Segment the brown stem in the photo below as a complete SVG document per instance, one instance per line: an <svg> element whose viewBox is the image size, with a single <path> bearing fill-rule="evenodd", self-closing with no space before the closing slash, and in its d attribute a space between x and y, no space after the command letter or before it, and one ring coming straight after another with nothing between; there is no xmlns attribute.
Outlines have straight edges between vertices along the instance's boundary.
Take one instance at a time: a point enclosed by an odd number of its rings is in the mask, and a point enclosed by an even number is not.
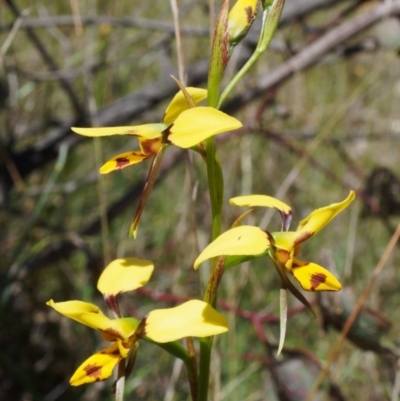
<svg viewBox="0 0 400 401"><path fill-rule="evenodd" d="M187 348L191 361L191 366L186 365L187 368L188 378L190 386L192 401L197 401L198 387L198 378L196 358L196 353L195 351L193 337L187 337L186 340L186 344Z"/></svg>

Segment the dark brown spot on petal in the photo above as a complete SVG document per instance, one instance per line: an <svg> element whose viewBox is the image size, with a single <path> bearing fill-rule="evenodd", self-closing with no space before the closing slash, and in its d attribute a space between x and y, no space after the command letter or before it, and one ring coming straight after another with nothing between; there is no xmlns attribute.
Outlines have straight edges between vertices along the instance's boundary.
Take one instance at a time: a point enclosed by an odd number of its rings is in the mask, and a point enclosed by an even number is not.
<svg viewBox="0 0 400 401"><path fill-rule="evenodd" d="M126 133L126 135L131 136L138 136L137 132L133 130L129 131Z"/></svg>
<svg viewBox="0 0 400 401"><path fill-rule="evenodd" d="M314 234L306 231L297 236L294 243L295 243L295 245L299 244L310 238L310 237Z"/></svg>
<svg viewBox="0 0 400 401"><path fill-rule="evenodd" d="M110 336L110 338L117 338L122 340L125 338L121 335L122 334L113 328L107 328L105 329L100 331ZM109 341L114 341L110 339Z"/></svg>
<svg viewBox="0 0 400 401"><path fill-rule="evenodd" d="M168 140L168 138L171 132L171 130L174 125L175 124L171 124L171 125L164 130L163 129L161 136L162 134L162 143L166 143L168 144L172 143Z"/></svg>
<svg viewBox="0 0 400 401"><path fill-rule="evenodd" d="M321 273L315 273L311 275L310 284L311 282L311 290L314 291L315 291L317 287L321 284L325 283L327 277L325 274Z"/></svg>
<svg viewBox="0 0 400 401"><path fill-rule="evenodd" d="M245 10L247 17L247 21L249 25L251 24L255 17L254 12L253 14L253 10L251 6L249 6L245 8Z"/></svg>
<svg viewBox="0 0 400 401"><path fill-rule="evenodd" d="M159 149L161 145L161 143L160 138L156 138L152 139L148 139L144 140L145 139L140 140L140 146L144 155L155 155Z"/></svg>
<svg viewBox="0 0 400 401"><path fill-rule="evenodd" d="M127 158L123 157L119 157L115 159L117 166L116 164L116 169L123 169L123 168L128 166L129 164L129 160Z"/></svg>
<svg viewBox="0 0 400 401"><path fill-rule="evenodd" d="M96 380L100 380L101 373L102 367L97 365L91 364L87 364L83 369L86 373L87 376L95 378Z"/></svg>

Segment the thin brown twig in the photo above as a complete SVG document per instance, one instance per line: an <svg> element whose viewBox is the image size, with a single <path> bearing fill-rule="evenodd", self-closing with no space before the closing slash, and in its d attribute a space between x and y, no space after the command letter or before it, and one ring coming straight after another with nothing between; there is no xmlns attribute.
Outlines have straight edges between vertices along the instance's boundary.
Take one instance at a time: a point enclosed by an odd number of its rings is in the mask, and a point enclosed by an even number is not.
<svg viewBox="0 0 400 401"><path fill-rule="evenodd" d="M332 364L341 348L346 336L364 304L377 278L385 266L387 261L400 237L400 222L399 222L396 229L373 272L355 307L346 322L334 346L330 352L324 367L321 370L312 388L307 396L306 401L310 401L312 400L322 381L327 374L331 365Z"/></svg>
<svg viewBox="0 0 400 401"><path fill-rule="evenodd" d="M139 28L143 30L158 31L165 32L169 34L174 33L175 29L174 25L166 22L162 20L133 17L94 16L93 16L80 16L80 22L81 26L97 26L105 24L122 28ZM76 17L73 15L58 15L56 16L44 16L37 18L33 18L25 19L21 24L21 29L33 29L50 28L56 26L61 27L76 26ZM196 36L207 36L209 33L209 29L205 27L194 27L184 26L180 29L185 35ZM0 24L0 32L2 32L10 30L12 26L9 24Z"/></svg>
<svg viewBox="0 0 400 401"><path fill-rule="evenodd" d="M79 37L81 37L83 33L82 23L79 10L79 6L77 2L77 0L70 0L70 3L73 15L73 19L76 35Z"/></svg>
<svg viewBox="0 0 400 401"><path fill-rule="evenodd" d="M26 28L26 31L30 39L33 43L39 52L42 58L49 68L50 70L55 71L59 69L56 63L50 55L34 31L30 28ZM82 116L84 113L84 109L77 97L69 82L65 78L60 77L58 81L65 92L68 96L72 104L74 109L77 116ZM16 18L20 18L22 14L21 13L18 8L15 4L13 0L5 0L5 2L8 6Z"/></svg>
<svg viewBox="0 0 400 401"><path fill-rule="evenodd" d="M186 87L186 80L182 45L181 36L179 17L179 9L177 4L177 0L170 0L170 3L173 16L174 24L174 28L176 43L176 47L178 63L179 79L182 84Z"/></svg>

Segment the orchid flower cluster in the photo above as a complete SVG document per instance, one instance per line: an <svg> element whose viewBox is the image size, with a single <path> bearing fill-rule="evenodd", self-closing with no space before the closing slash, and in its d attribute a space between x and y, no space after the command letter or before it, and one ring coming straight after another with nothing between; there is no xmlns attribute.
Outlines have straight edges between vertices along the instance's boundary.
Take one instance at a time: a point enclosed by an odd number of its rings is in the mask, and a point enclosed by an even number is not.
<svg viewBox="0 0 400 401"><path fill-rule="evenodd" d="M214 140L214 136L241 128L241 121L219 110L224 101L236 84L267 48L277 27L285 0L238 0L229 12L229 0L224 0L217 22L212 47L207 89L186 86L176 79L177 91L167 108L161 122L135 126L92 128L71 128L77 134L92 137L123 135L137 137L139 148L113 157L100 168L100 174L107 174L152 159L148 178L131 224L129 235L136 237L140 218L157 176L164 152L171 145L195 151L204 159L207 170L212 217L210 242L193 263L196 270L205 261L211 259L212 267L203 300L191 300L173 308L153 310L140 319L131 316L123 317L119 302L120 294L137 289L149 283L154 267L151 261L130 257L114 260L103 271L97 285L113 318L109 318L94 304L78 301L55 302L51 299L47 304L61 314L98 331L108 346L92 355L77 368L70 381L71 385L75 386L107 379L117 366L116 397L118 401L123 399L124 380L132 371L140 341L152 342L184 362L187 370L192 400L207 401L212 345L212 337L227 332L227 319L215 309L218 288L225 271L245 261L268 256L278 273L281 284L280 293L281 325L278 355L282 350L286 330L287 292L291 293L312 311L310 304L290 278L293 277L304 291L340 291L341 285L337 278L325 268L315 263L303 261L297 258L302 244L321 230L355 199L353 191L342 201L316 210L300 222L295 231L290 231L292 212L291 207L279 200L266 195L237 196L229 201L232 206L253 208L264 207L277 209L282 217L281 231L269 231L257 226L241 225L249 210L243 213L226 232L221 233L223 191L224 187L222 169L217 156ZM254 20L259 6L263 12L261 32L255 52L248 61L221 92L220 88L225 69L236 46L246 35ZM200 339L196 349L192 336ZM186 340L186 348L179 342L181 338ZM199 105L207 99L207 106Z"/></svg>

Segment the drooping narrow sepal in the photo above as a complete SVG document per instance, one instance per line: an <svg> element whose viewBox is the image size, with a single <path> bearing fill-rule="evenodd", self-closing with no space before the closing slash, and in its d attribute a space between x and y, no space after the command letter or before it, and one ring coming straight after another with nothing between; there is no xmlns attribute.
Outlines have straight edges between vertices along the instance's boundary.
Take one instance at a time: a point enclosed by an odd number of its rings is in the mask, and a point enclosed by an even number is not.
<svg viewBox="0 0 400 401"><path fill-rule="evenodd" d="M161 163L163 157L164 151L167 145L163 145L159 150L156 155L152 163L147 179L146 183L141 195L140 200L131 224L129 232L129 236L136 238L139 223L144 207L153 187L156 180L157 176Z"/></svg>

